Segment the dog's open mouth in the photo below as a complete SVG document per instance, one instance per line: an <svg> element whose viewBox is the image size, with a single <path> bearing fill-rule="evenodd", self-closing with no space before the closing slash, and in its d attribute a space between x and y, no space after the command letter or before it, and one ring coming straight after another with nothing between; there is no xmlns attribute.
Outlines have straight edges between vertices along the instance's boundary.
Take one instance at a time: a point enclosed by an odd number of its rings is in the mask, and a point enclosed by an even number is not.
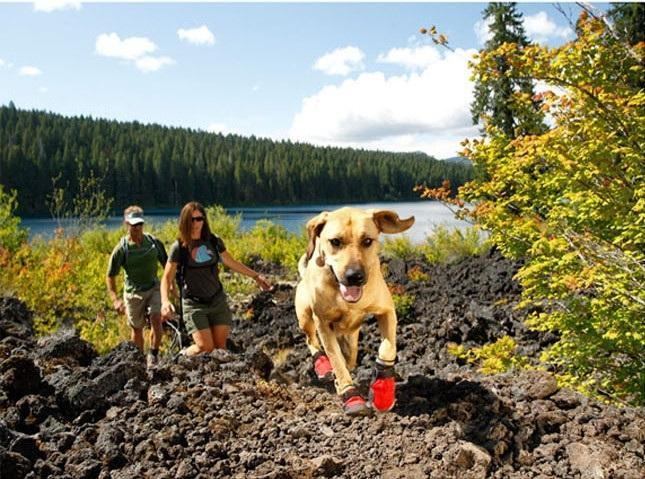
<svg viewBox="0 0 645 479"><path fill-rule="evenodd" d="M362 286L349 286L339 283L341 295L345 301L352 303L359 301L362 295Z"/></svg>

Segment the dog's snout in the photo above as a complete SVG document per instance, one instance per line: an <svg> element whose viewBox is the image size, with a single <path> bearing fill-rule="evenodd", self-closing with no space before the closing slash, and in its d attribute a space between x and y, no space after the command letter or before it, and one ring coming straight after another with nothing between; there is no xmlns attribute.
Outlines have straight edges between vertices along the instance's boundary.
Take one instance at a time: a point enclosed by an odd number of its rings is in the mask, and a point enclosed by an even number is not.
<svg viewBox="0 0 645 479"><path fill-rule="evenodd" d="M348 286L362 286L365 282L365 274L364 270L360 267L351 267L346 269L345 274L345 281Z"/></svg>

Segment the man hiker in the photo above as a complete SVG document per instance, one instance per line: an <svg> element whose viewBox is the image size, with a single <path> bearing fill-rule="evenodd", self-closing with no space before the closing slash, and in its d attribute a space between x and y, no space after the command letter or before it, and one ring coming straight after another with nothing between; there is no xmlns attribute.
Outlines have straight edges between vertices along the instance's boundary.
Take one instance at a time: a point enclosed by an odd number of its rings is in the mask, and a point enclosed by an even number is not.
<svg viewBox="0 0 645 479"><path fill-rule="evenodd" d="M134 205L124 209L124 223L127 233L115 247L110 257L106 280L109 295L115 310L120 314L126 313L128 323L131 328L131 339L142 352L144 348L143 328L146 324L146 319L149 318L151 328L150 337L150 348L147 358L148 368L157 364L159 347L162 339L160 288L157 273L157 262L164 268L168 256L163 243L151 235L143 232L144 220L142 207ZM122 266L125 272L123 299L119 298L116 291L116 278Z"/></svg>

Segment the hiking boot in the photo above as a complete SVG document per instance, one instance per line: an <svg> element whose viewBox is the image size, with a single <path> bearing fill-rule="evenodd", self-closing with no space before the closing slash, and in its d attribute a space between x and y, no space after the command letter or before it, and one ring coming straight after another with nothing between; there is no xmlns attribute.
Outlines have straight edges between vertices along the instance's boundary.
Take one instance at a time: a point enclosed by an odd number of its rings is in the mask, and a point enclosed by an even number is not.
<svg viewBox="0 0 645 479"><path fill-rule="evenodd" d="M369 400L371 407L380 412L385 412L389 411L394 407L396 400L395 394L396 384L394 369L392 366L387 366L377 363L374 375L374 379L370 385Z"/></svg>
<svg viewBox="0 0 645 479"><path fill-rule="evenodd" d="M343 410L347 416L363 416L370 415L371 411L367 405L365 399L361 396L356 387L353 386L340 396L343 403Z"/></svg>
<svg viewBox="0 0 645 479"><path fill-rule="evenodd" d="M152 368L158 364L158 356L151 354L153 353L148 353L146 359L147 368Z"/></svg>
<svg viewBox="0 0 645 479"><path fill-rule="evenodd" d="M318 380L325 382L330 382L334 379L333 369L329 359L323 352L320 351L313 356L314 368Z"/></svg>

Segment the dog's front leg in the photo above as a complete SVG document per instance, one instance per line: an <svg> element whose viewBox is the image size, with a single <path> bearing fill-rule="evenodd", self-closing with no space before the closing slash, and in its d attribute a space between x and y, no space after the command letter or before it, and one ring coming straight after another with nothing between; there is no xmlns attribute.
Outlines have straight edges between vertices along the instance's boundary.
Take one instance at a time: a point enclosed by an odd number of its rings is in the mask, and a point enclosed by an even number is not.
<svg viewBox="0 0 645 479"><path fill-rule="evenodd" d="M370 386L370 402L373 408L379 411L383 412L391 410L396 401L395 393L396 387L396 382L394 370L394 365L396 358L396 330L397 318L393 309L376 316L382 338L377 361L374 373L374 378Z"/></svg>
<svg viewBox="0 0 645 479"><path fill-rule="evenodd" d="M330 361L334 371L335 377L335 383L338 394L342 394L348 389L353 386L353 382L346 365L344 357L338 341L330 323L320 320L314 313L314 318L319 335L324 349Z"/></svg>
<svg viewBox="0 0 645 479"><path fill-rule="evenodd" d="M382 341L379 348L378 361L381 365L388 366L393 366L396 360L396 334L397 318L393 309L384 313L376 315L376 317Z"/></svg>

